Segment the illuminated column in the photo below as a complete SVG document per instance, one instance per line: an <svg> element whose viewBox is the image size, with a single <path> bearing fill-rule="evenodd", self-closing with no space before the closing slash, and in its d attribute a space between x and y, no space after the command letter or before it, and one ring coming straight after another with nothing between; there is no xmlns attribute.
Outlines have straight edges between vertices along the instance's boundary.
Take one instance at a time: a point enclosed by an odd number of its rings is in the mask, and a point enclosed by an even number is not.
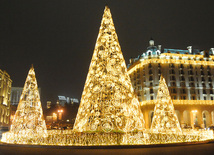
<svg viewBox="0 0 214 155"><path fill-rule="evenodd" d="M16 134L21 137L30 138L40 136L46 136L47 134L46 126L45 122L43 118L43 113L41 104L40 99L37 83L35 75L34 68L32 67L29 71L23 90L14 118L11 125L10 132Z"/></svg>
<svg viewBox="0 0 214 155"><path fill-rule="evenodd" d="M199 127L203 127L204 123L203 121L202 110L200 109L198 109L198 113L196 114L197 116L198 125Z"/></svg>
<svg viewBox="0 0 214 155"><path fill-rule="evenodd" d="M149 116L149 111L150 110L146 109L145 108L144 113L145 127L147 129L151 128L150 127Z"/></svg>
<svg viewBox="0 0 214 155"><path fill-rule="evenodd" d="M53 116L53 122L56 122L57 120L57 114L55 113L54 112L52 118Z"/></svg>
<svg viewBox="0 0 214 155"><path fill-rule="evenodd" d="M98 36L87 77L82 95L81 101L76 120L74 126L74 130L81 132L84 131L102 131L109 132L113 130L116 131L127 131L140 130L144 129L144 122L143 115L141 111L139 103L135 96L130 79L127 73L127 69L119 43L115 29L110 11L110 10L107 6L105 9Z"/></svg>
<svg viewBox="0 0 214 155"><path fill-rule="evenodd" d="M191 120L191 125L193 129L197 126L200 125L201 125L204 123L200 121L200 124L199 123L199 119L203 120L201 119L203 118L199 118L202 117L202 114L200 115L201 112L197 111L199 110L193 110L191 111L192 115Z"/></svg>
<svg viewBox="0 0 214 155"><path fill-rule="evenodd" d="M175 112L173 104L170 96L169 91L164 78L161 75L159 86L157 98L157 102L156 102L154 111L154 115L151 127L151 131L161 133L180 132L181 132L181 130L179 122Z"/></svg>
<svg viewBox="0 0 214 155"><path fill-rule="evenodd" d="M58 110L59 116L59 120L60 120L64 119L62 118L63 110Z"/></svg>
<svg viewBox="0 0 214 155"><path fill-rule="evenodd" d="M209 112L208 119L209 119L209 123L207 127L212 125L212 115L211 111L207 111Z"/></svg>
<svg viewBox="0 0 214 155"><path fill-rule="evenodd" d="M180 126L183 127L182 125L184 124L184 119L183 114L184 110L181 110L180 113Z"/></svg>

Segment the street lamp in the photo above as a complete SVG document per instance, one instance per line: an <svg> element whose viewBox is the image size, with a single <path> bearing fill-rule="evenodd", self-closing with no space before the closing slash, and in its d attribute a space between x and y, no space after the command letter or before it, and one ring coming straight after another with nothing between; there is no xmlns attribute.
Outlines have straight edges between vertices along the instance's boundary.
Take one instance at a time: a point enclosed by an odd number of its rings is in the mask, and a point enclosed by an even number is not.
<svg viewBox="0 0 214 155"><path fill-rule="evenodd" d="M62 116L63 110L58 110L59 116L59 120L63 121L62 120ZM62 127L61 125L61 129L62 131Z"/></svg>
<svg viewBox="0 0 214 155"><path fill-rule="evenodd" d="M59 116L59 120L62 120L62 116L63 110L58 110Z"/></svg>
<svg viewBox="0 0 214 155"><path fill-rule="evenodd" d="M53 120L52 118L53 122L55 122L57 121L57 114L55 113L53 113Z"/></svg>

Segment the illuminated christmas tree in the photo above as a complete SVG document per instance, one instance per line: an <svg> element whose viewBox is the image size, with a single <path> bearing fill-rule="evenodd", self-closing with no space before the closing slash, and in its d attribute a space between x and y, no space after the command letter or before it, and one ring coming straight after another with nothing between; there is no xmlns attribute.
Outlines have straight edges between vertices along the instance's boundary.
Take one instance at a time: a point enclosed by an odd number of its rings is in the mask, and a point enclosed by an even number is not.
<svg viewBox="0 0 214 155"><path fill-rule="evenodd" d="M174 108L169 92L169 91L164 78L161 75L159 86L157 97L157 102L155 106L154 112L154 116L152 121L151 130L154 132L164 133L177 132L181 132L181 130L179 122L176 114Z"/></svg>
<svg viewBox="0 0 214 155"><path fill-rule="evenodd" d="M47 132L46 126L45 122L43 118L43 113L41 105L39 92L38 89L37 83L33 66L32 66L28 74L20 99L17 110L16 111L14 119L13 119L10 131L11 132L18 135L18 136L23 137L30 138L40 136L46 136Z"/></svg>
<svg viewBox="0 0 214 155"><path fill-rule="evenodd" d="M127 72L125 61L119 44L117 35L115 29L109 7L105 7L104 13L100 28L99 33L95 47L86 81L82 95L81 101L76 120L74 126L74 131L103 131L107 132L112 131L125 131L142 130L144 127L144 121L142 113L140 109L139 102L135 97L131 82Z"/></svg>

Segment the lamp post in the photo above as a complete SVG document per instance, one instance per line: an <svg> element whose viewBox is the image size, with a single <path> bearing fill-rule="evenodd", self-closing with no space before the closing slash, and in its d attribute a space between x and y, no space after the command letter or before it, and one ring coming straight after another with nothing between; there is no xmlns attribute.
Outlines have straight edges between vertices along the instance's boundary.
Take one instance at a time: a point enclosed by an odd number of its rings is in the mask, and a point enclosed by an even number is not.
<svg viewBox="0 0 214 155"><path fill-rule="evenodd" d="M53 113L52 120L51 128L53 128L55 124L56 121L57 123L57 113Z"/></svg>
<svg viewBox="0 0 214 155"><path fill-rule="evenodd" d="M59 113L59 120L61 120L62 121L62 114L63 114L63 110L58 110L58 113ZM61 126L61 132L62 132L62 126ZM60 123L60 122L59 123ZM62 125L62 124L61 124Z"/></svg>

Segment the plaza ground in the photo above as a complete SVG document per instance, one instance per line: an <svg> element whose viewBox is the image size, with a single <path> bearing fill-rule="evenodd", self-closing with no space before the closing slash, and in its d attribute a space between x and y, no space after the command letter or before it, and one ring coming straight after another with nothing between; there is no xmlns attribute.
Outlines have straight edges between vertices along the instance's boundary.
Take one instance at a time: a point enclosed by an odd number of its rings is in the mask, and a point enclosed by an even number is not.
<svg viewBox="0 0 214 155"><path fill-rule="evenodd" d="M160 154L169 155L186 155L186 154L190 155L194 154L195 155L213 155L214 153L214 143L208 143L206 144L189 145L179 146L167 146L167 145L163 147L150 147L140 148L139 146L136 148L127 148L121 147L120 149L120 146L111 148L103 148L101 149L97 147L90 148L81 148L63 147L57 146L56 148L43 146L40 147L36 146L30 147L32 146L23 146L23 147L15 145L7 145L3 144L2 146L0 143L0 155L68 155L83 154L87 154L87 155L91 154L96 155L100 154L109 155L135 155L140 154L145 155L149 154L154 155Z"/></svg>

